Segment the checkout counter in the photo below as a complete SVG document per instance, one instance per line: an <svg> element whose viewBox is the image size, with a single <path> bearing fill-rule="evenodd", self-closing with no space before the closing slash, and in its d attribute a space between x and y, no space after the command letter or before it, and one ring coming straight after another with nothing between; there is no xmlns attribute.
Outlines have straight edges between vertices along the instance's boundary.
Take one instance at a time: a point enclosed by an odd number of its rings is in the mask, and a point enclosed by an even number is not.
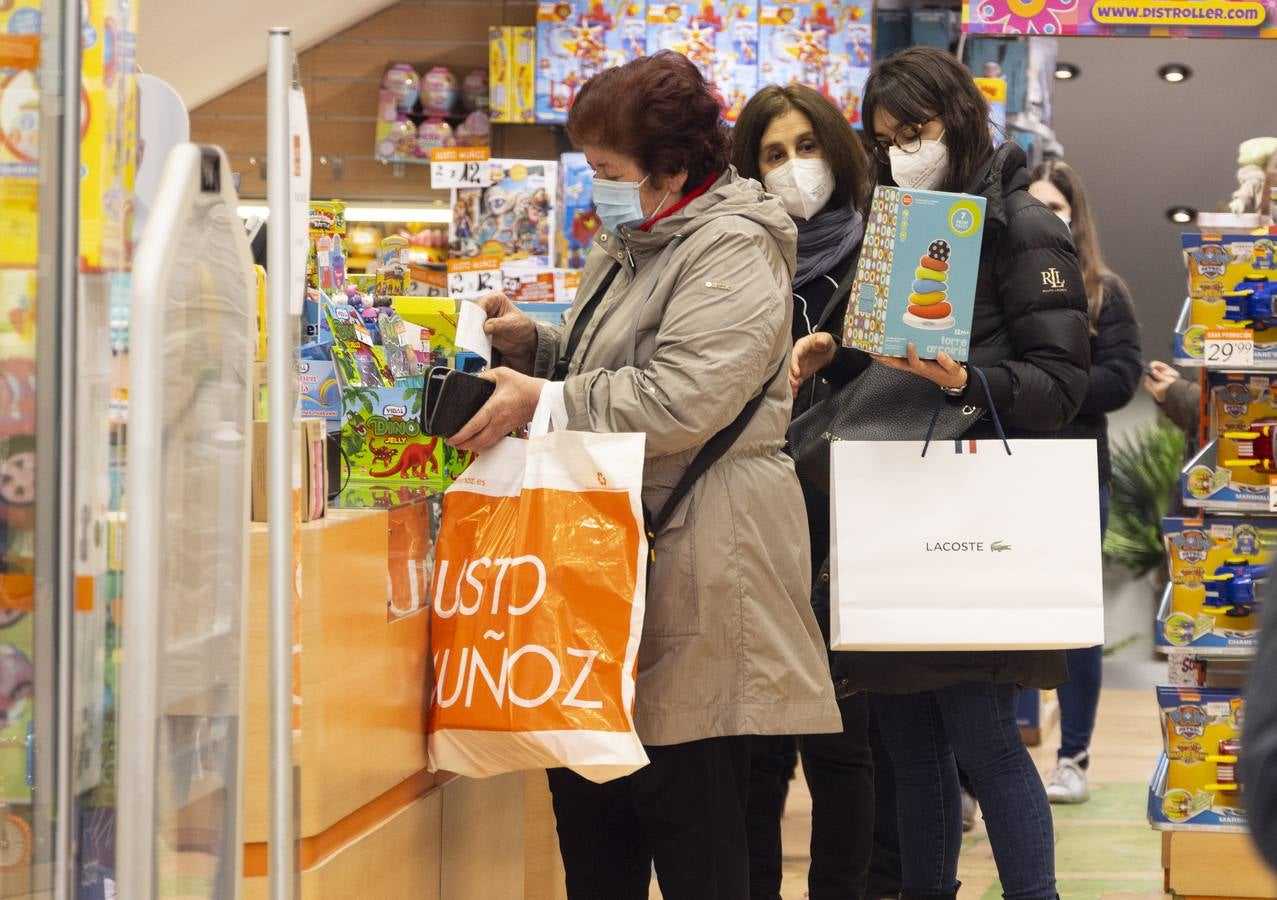
<svg viewBox="0 0 1277 900"><path fill-rule="evenodd" d="M325 518L297 526L295 556L300 566L300 595L295 614L295 758L300 896L306 900L348 900L355 897L437 900L555 900L566 897L549 792L542 772L517 773L481 781L427 771L425 728L431 688L428 606L439 498L425 496L387 508L330 508ZM255 523L251 536L251 587L249 596L243 898L250 900L268 897L268 679L267 526ZM338 506L369 499L348 498Z"/></svg>

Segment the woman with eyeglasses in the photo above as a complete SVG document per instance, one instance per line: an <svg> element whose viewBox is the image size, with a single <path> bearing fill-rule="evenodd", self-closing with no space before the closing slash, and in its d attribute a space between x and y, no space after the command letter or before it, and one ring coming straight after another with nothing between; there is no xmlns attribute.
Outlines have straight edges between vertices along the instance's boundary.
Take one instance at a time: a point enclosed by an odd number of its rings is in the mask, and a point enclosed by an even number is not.
<svg viewBox="0 0 1277 900"><path fill-rule="evenodd" d="M968 366L942 355L935 361L919 359L912 349L907 359L877 358L877 362L930 382L952 404L987 406L983 390L968 367L981 371L1007 433L1018 438L1055 435L1075 417L1087 392L1091 350L1084 279L1067 229L1057 216L1030 196L1025 153L1012 142L993 148L987 104L968 72L950 55L928 48L911 48L877 64L866 85L862 111L873 141L880 184L983 195L987 203ZM904 898L953 898L958 890L957 869L963 828L958 766L967 774L981 807L1007 900L1048 900L1056 897L1052 819L1044 786L1022 742L1015 718L1017 686L1052 688L1068 680L1064 651L1000 652L908 652L857 654L857 685L874 692L874 707L895 772ZM827 366L839 352L830 338L817 335L795 346L792 372L800 382ZM988 416L964 435L972 439L994 436ZM932 408L925 391L916 401L923 416ZM943 591L943 585L918 584L919 591Z"/></svg>

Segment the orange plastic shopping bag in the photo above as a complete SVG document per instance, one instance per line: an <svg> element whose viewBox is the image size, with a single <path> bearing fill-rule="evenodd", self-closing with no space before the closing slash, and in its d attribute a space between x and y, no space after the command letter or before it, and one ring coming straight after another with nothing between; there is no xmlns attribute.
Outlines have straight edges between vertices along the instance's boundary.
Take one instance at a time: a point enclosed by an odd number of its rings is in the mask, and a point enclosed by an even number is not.
<svg viewBox="0 0 1277 900"><path fill-rule="evenodd" d="M508 439L476 460L445 496L434 570L431 649L435 679L428 726L430 766L476 778L518 770L565 766L599 783L634 772L648 762L632 721L637 656L644 611L647 544L642 524L641 489L645 440L643 435L558 432L522 440Z"/></svg>

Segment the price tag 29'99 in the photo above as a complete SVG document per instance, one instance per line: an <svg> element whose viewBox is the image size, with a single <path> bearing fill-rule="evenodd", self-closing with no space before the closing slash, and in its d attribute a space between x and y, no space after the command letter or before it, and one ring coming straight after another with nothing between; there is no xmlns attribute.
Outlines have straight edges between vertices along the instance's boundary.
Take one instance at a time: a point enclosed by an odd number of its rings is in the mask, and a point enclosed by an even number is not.
<svg viewBox="0 0 1277 900"><path fill-rule="evenodd" d="M437 148L431 150L431 189L474 188L485 188L490 186L492 182L489 148Z"/></svg>
<svg viewBox="0 0 1277 900"><path fill-rule="evenodd" d="M1213 368L1247 368L1254 365L1254 332L1250 330L1212 330L1206 332L1203 351L1206 365Z"/></svg>

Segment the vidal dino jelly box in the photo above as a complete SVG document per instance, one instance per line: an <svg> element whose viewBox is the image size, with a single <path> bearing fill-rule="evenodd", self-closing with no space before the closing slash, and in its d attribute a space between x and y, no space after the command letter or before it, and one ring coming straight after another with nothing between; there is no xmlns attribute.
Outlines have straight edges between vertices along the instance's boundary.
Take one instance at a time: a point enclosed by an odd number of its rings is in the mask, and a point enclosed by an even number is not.
<svg viewBox="0 0 1277 900"><path fill-rule="evenodd" d="M934 359L941 350L957 361L966 361L969 349L985 212L985 199L978 196L880 186L875 191L845 324L844 345L884 356L906 357L908 343L914 343L921 358Z"/></svg>

